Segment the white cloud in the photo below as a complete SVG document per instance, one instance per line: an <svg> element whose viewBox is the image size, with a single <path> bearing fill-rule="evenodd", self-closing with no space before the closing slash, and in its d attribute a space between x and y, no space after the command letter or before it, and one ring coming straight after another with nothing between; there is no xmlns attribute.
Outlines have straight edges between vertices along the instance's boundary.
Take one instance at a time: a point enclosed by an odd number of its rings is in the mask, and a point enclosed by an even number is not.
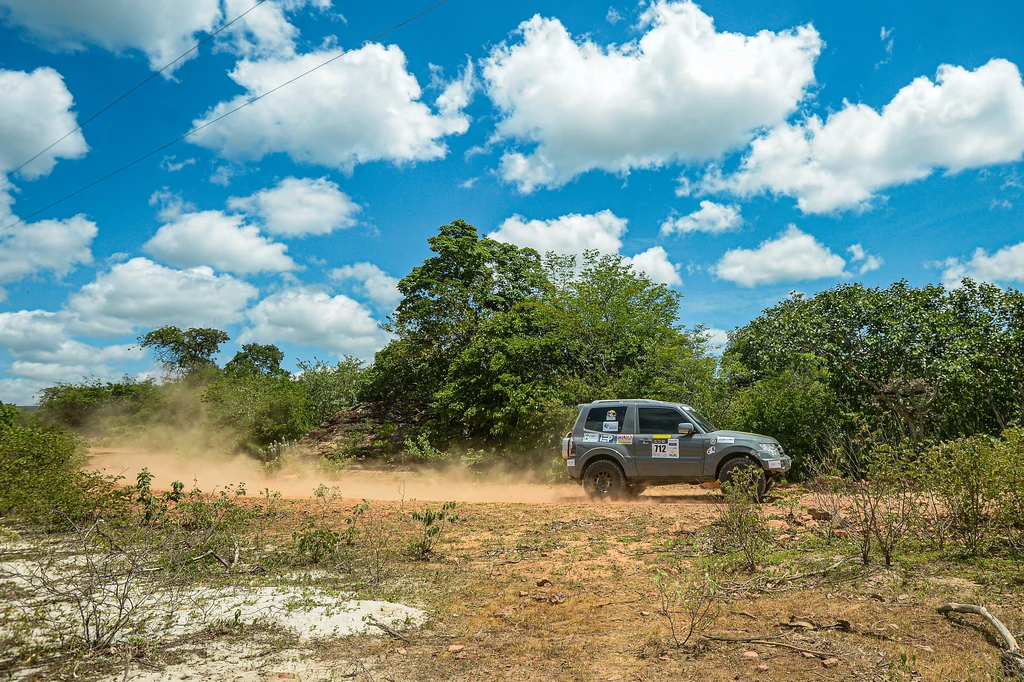
<svg viewBox="0 0 1024 682"><path fill-rule="evenodd" d="M83 49L86 44L94 44L114 52L137 50L144 52L152 69L160 68L194 45L201 33L210 32L222 20L220 0L106 0L0 0L7 22L28 29L45 48L58 50Z"/></svg>
<svg viewBox="0 0 1024 682"><path fill-rule="evenodd" d="M71 111L74 101L60 74L51 68L42 67L30 72L0 70L0 172L5 174L26 162L41 150L77 127L76 115ZM81 132L76 131L21 169L18 174L29 180L50 174L59 158L76 159L83 157L89 149Z"/></svg>
<svg viewBox="0 0 1024 682"><path fill-rule="evenodd" d="M353 281L359 284L362 290L369 298L382 307L394 307L403 298L397 287L399 280L389 275L377 266L367 262L362 262L332 270L330 274L331 279L338 281Z"/></svg>
<svg viewBox="0 0 1024 682"><path fill-rule="evenodd" d="M23 310L15 312L0 313L0 345L7 349L13 360L6 371L15 377L0 379L0 401L24 405L34 403L41 389L61 381L79 381L86 377L95 377L105 380L116 379L121 373L122 363L142 359L147 353L136 345L93 346L68 338L68 314L64 311Z"/></svg>
<svg viewBox="0 0 1024 682"><path fill-rule="evenodd" d="M713 268L712 272L720 278L745 287L844 276L845 260L832 252L813 237L790 224L788 229L775 238L761 243L757 249L730 249Z"/></svg>
<svg viewBox="0 0 1024 682"><path fill-rule="evenodd" d="M333 182L326 178L304 179L289 177L281 181L275 188L262 190L248 197L234 197L228 200L229 208L261 217L266 232L291 237L327 234L337 229L344 229L356 224L355 216L362 209Z"/></svg>
<svg viewBox="0 0 1024 682"><path fill-rule="evenodd" d="M171 264L183 267L209 265L218 270L245 274L261 272L282 272L296 269L296 263L286 254L287 246L281 243L272 242L261 235L257 227L245 224L243 216L226 214L220 211L211 210L183 214L161 228L143 247L144 251Z"/></svg>
<svg viewBox="0 0 1024 682"><path fill-rule="evenodd" d="M293 54L299 30L287 20L287 14L310 6L321 11L331 8L330 0L269 0L253 10L254 0L222 0L204 0L73 0L0 0L0 16L9 24L25 28L44 48L54 50L82 50L88 45L96 45L113 52L140 51L146 56L152 69L162 68L194 46L204 34L210 33L225 22L253 9L217 37L218 47L246 57ZM197 49L163 73L169 77L184 63L198 55Z"/></svg>
<svg viewBox="0 0 1024 682"><path fill-rule="evenodd" d="M59 313L40 310L23 310L21 311L0 313L0 345L17 354L35 352L46 352L55 350L66 336L64 316Z"/></svg>
<svg viewBox="0 0 1024 682"><path fill-rule="evenodd" d="M534 249L542 254L552 251L559 254L580 256L587 250L596 250L602 253L619 254L622 244L622 237L627 230L628 219L616 217L609 209L593 214L571 214L550 220L526 220L521 216L514 216L504 221L498 230L487 235L491 239ZM683 283L678 273L679 266L669 262L667 254L662 247L654 247L637 255L624 258L637 270L643 272L654 281L671 285L677 285Z"/></svg>
<svg viewBox="0 0 1024 682"><path fill-rule="evenodd" d="M1012 209L1013 203L1005 199L993 199L990 204L990 210L994 210L998 208L1006 210Z"/></svg>
<svg viewBox="0 0 1024 682"><path fill-rule="evenodd" d="M399 47L371 44L340 56L337 60L290 85L286 92L275 93L190 137L190 141L205 146L232 160L254 160L273 153L286 153L296 161L332 167L351 172L356 164L382 160L398 164L442 158L448 152L442 138L466 132L470 121L458 106L468 97L464 80L456 80L437 97L438 114L420 100L422 91L415 77L407 70L405 55ZM338 48L296 56L240 61L229 76L247 92L217 105L193 124L199 126L286 81L342 53Z"/></svg>
<svg viewBox="0 0 1024 682"><path fill-rule="evenodd" d="M161 168L169 172L177 172L188 166L195 165L197 160L194 158L188 158L179 162L176 159L176 155L170 155L163 158L160 164Z"/></svg>
<svg viewBox="0 0 1024 682"><path fill-rule="evenodd" d="M47 220L29 224L23 223L0 233L0 285L13 282L42 271L49 271L59 278L65 276L79 265L90 265L93 261L90 246L97 233L97 225L79 215L66 220Z"/></svg>
<svg viewBox="0 0 1024 682"><path fill-rule="evenodd" d="M823 44L816 30L809 25L778 33L762 31L753 36L716 31L712 20L693 3L657 1L641 15L638 28L647 30L637 42L603 46L584 38L574 39L558 19L535 17L519 25L520 42L496 46L485 61L483 71L486 92L501 114L494 137L536 147L527 153L507 151L501 161L501 175L527 193L538 187L557 187L594 168L621 174L635 168L654 168L681 161L713 159L730 150L744 146L759 128L782 124L804 98L806 89L814 83L814 64Z"/></svg>
<svg viewBox="0 0 1024 682"><path fill-rule="evenodd" d="M39 68L30 73L0 69L0 173L9 173L77 126L76 116L71 110L73 99L60 74L51 68ZM60 279L79 265L92 263L91 244L97 233L97 225L80 215L64 220L46 220L34 223L17 223L18 217L11 212L17 190L7 179L0 179L0 256L0 286L47 270ZM85 155L88 148L81 132L77 131L18 170L18 175L30 181L49 174L59 159L77 159ZM0 301L5 296L0 289Z"/></svg>
<svg viewBox="0 0 1024 682"><path fill-rule="evenodd" d="M956 287L963 278L968 277L976 281L1006 283L1015 283L1024 282L1024 242L1004 247L991 254L980 248L976 249L970 259L963 260L952 258L942 263L944 270L942 274L943 283L948 287Z"/></svg>
<svg viewBox="0 0 1024 682"><path fill-rule="evenodd" d="M854 244L846 249L851 255L850 261L853 263L859 263L858 274L864 274L871 271L877 270L885 263L881 257L867 253L860 244Z"/></svg>
<svg viewBox="0 0 1024 682"><path fill-rule="evenodd" d="M561 254L582 255L585 250L595 249L604 253L618 253L622 245L621 238L627 230L627 219L617 217L609 210L603 210L593 215L569 214L553 220L526 220L522 216L516 215L504 221L497 231L487 234L490 239L535 249L542 254L552 251Z"/></svg>
<svg viewBox="0 0 1024 682"><path fill-rule="evenodd" d="M624 18L614 6L610 6L606 14L606 21L614 26L616 24Z"/></svg>
<svg viewBox="0 0 1024 682"><path fill-rule="evenodd" d="M245 314L250 324L239 337L241 343L253 341L269 343L289 342L305 346L325 348L339 355L350 354L366 358L384 345L386 338L367 309L354 300L343 295L331 296L325 293L298 288L280 292L265 298Z"/></svg>
<svg viewBox="0 0 1024 682"><path fill-rule="evenodd" d="M803 213L826 213L844 209L869 207L880 190L926 178L939 168L953 174L966 169L1019 161L1024 155L1024 88L1018 68L1007 60L995 59L972 71L954 65L940 65L935 82L921 76L902 89L879 113L867 105L846 103L841 110L830 115L824 123L817 115L792 125L782 124L754 140L737 173L726 177L714 171L704 178L704 191L728 191L742 197L768 192L795 197Z"/></svg>
<svg viewBox="0 0 1024 682"><path fill-rule="evenodd" d="M668 235L674 233L683 234L695 232L702 232L712 234L720 234L740 227L743 223L739 205L725 205L705 200L700 202L700 209L685 216L674 218L670 217L661 225L661 235Z"/></svg>
<svg viewBox="0 0 1024 682"><path fill-rule="evenodd" d="M280 2L266 2L254 11L250 12L219 36L227 41L230 50L245 57L278 56L292 55L295 51L295 41L299 34L299 29L288 21L286 13L295 11L310 5L321 11L331 8L331 0L284 0ZM254 6L253 0L224 0L225 16L233 18L241 15Z"/></svg>
<svg viewBox="0 0 1024 682"><path fill-rule="evenodd" d="M708 344L708 349L711 355L717 356L721 356L724 352L729 342L729 331L711 327L707 327L702 329L703 335Z"/></svg>
<svg viewBox="0 0 1024 682"><path fill-rule="evenodd" d="M70 297L67 306L69 328L76 333L103 336L115 336L129 333L137 327L154 327L168 324L183 327L206 326L222 326L239 320L249 300L258 294L256 287L227 275L217 275L210 267L198 267L186 270L168 268L141 257L115 265Z"/></svg>
<svg viewBox="0 0 1024 682"><path fill-rule="evenodd" d="M632 257L626 257L624 260L631 265L634 270L644 273L653 281L671 286L679 286L683 283L679 273L680 265L671 263L664 248L660 246L655 246Z"/></svg>

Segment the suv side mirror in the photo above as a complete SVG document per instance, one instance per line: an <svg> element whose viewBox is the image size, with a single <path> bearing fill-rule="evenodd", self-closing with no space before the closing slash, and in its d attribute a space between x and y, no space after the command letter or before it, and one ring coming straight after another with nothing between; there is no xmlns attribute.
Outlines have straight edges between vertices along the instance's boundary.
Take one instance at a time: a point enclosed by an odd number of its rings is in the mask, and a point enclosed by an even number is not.
<svg viewBox="0 0 1024 682"><path fill-rule="evenodd" d="M693 424L688 422L679 423L677 428L679 434L684 435L690 435L694 433L694 428Z"/></svg>

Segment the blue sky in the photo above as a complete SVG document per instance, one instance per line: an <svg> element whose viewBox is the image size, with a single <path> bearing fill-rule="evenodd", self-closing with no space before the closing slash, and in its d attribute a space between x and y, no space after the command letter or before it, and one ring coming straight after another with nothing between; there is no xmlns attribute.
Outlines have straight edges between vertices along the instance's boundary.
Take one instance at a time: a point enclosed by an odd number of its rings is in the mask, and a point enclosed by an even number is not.
<svg viewBox="0 0 1024 682"><path fill-rule="evenodd" d="M226 356L245 341L276 342L294 360L371 355L387 340L376 326L396 304L394 283L428 255L426 240L443 223L461 217L498 239L571 254L592 247L630 257L635 267L681 291L683 323L729 331L794 290L811 293L845 282L955 285L964 275L1017 287L1024 278L1024 236L1019 226L1024 188L1024 110L1022 8L1018 3L665 2L637 4L594 2L449 3L67 201L17 225L16 221L240 103L360 43L430 5L403 0L383 6L320 0L267 0L190 56L18 172L17 167L120 94L254 4L256 0L79 0L0 0L0 172L13 173L0 192L0 400L24 404L53 382L156 372L151 360L133 345L136 336L161 324L219 326L232 335Z"/></svg>

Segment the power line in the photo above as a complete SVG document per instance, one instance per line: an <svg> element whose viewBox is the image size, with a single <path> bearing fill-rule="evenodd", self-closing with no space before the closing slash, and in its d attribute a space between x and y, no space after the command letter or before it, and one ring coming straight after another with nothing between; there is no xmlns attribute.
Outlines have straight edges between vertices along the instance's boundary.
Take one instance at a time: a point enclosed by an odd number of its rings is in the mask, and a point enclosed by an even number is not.
<svg viewBox="0 0 1024 682"><path fill-rule="evenodd" d="M67 133L31 158L5 175L4 180L10 179L13 175L51 149L68 137L82 129L87 124L111 108L172 66L180 61L220 33L244 17L267 0L259 0L253 6L198 42L189 49L120 96L89 117L72 130Z"/></svg>
<svg viewBox="0 0 1024 682"><path fill-rule="evenodd" d="M449 0L442 1L396 24L359 44L358 47L345 50L316 66L247 101L233 109L195 128L167 143L145 154L30 214L0 229L1 233L23 223L124 171L152 156L168 148L246 107L316 71L326 66L347 54L367 45L450 2Z"/></svg>

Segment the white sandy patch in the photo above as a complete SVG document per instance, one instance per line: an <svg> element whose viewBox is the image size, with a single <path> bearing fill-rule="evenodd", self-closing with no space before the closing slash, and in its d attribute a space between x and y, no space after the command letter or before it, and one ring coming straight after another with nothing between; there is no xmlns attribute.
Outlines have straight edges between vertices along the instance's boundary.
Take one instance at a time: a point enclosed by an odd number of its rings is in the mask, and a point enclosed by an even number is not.
<svg viewBox="0 0 1024 682"><path fill-rule="evenodd" d="M335 660L327 662L316 660L316 650L299 648L274 651L274 642L236 642L217 641L207 644L177 648L175 652L185 660L158 670L132 665L127 678L135 682L194 682L198 680L215 680L219 682L329 682L352 679L357 674L366 670L362 664ZM103 682L122 682L125 676L123 672L103 678Z"/></svg>
<svg viewBox="0 0 1024 682"><path fill-rule="evenodd" d="M338 637L363 633L381 633L380 629L371 624L374 620L396 630L420 625L426 617L423 611L403 605L380 601L351 600L317 591L305 591L290 589L258 588L254 589L238 589L226 596L214 591L204 591L191 595L192 609L180 614L177 622L167 633L173 636L180 636L197 632L212 623L227 621L246 625L257 624L275 625L296 634L301 642L327 637Z"/></svg>

